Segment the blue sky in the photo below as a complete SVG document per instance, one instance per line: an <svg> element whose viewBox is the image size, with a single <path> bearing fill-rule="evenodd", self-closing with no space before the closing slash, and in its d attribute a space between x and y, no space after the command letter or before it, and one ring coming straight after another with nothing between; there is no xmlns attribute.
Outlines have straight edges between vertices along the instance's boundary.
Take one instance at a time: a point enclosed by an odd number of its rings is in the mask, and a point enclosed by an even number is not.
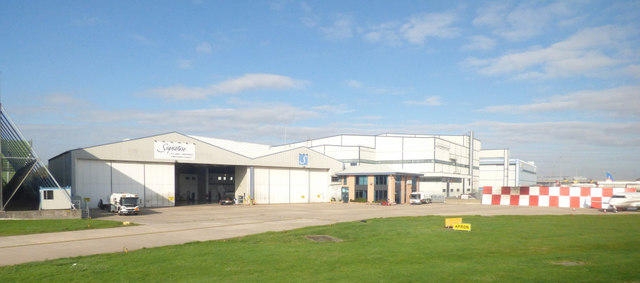
<svg viewBox="0 0 640 283"><path fill-rule="evenodd" d="M67 150L172 131L244 141L275 144L339 134L415 133L420 134L465 134L473 130L485 149L509 148L515 158L536 162L539 175L577 175L601 179L608 170L618 179L640 179L640 1L173 1L8 1L0 1L0 54L2 104L45 160Z"/></svg>

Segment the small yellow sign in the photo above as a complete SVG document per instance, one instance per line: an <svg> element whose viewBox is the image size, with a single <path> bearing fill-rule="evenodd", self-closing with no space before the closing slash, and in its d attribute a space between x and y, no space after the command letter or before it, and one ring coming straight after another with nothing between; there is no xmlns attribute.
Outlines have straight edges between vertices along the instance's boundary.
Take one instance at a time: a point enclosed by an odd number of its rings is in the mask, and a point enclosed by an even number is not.
<svg viewBox="0 0 640 283"><path fill-rule="evenodd" d="M471 231L471 224L457 223L458 224L454 224L453 227L454 230L458 230Z"/></svg>
<svg viewBox="0 0 640 283"><path fill-rule="evenodd" d="M462 223L462 218L445 218L445 228L453 228L454 223L455 224Z"/></svg>
<svg viewBox="0 0 640 283"><path fill-rule="evenodd" d="M91 200L91 198L85 198L83 199L87 202L90 202Z"/></svg>
<svg viewBox="0 0 640 283"><path fill-rule="evenodd" d="M172 201L176 198L172 196L167 199L170 201Z"/></svg>

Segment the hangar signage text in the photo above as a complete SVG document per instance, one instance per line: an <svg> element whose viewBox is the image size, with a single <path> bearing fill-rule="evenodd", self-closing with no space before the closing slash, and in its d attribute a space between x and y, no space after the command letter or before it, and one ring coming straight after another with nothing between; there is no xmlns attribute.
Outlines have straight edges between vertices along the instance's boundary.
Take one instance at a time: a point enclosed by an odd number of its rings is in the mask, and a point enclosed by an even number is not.
<svg viewBox="0 0 640 283"><path fill-rule="evenodd" d="M154 158L157 159L187 160L195 160L195 144L189 143L170 142L158 141L154 141Z"/></svg>

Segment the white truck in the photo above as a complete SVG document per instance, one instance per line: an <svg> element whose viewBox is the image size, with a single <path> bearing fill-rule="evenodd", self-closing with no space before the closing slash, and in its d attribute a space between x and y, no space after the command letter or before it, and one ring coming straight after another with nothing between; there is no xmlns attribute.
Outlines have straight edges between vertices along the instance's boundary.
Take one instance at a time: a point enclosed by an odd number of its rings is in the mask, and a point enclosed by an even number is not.
<svg viewBox="0 0 640 283"><path fill-rule="evenodd" d="M410 204L420 204L431 203L432 201L431 195L429 193L425 192L412 192L410 195Z"/></svg>
<svg viewBox="0 0 640 283"><path fill-rule="evenodd" d="M137 215L139 212L139 198L137 194L123 193L113 193L110 197L110 211L116 213L120 215L127 214L132 214Z"/></svg>

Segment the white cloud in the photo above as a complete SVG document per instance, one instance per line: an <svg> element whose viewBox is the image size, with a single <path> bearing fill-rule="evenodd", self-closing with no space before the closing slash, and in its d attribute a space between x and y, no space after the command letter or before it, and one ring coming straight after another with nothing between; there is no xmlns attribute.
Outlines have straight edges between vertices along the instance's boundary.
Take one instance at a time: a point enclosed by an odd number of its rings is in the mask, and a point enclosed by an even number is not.
<svg viewBox="0 0 640 283"><path fill-rule="evenodd" d="M338 114L338 115L350 113L355 111L354 109L350 108L345 104L341 104L337 105L325 105L313 106L312 109L333 114Z"/></svg>
<svg viewBox="0 0 640 283"><path fill-rule="evenodd" d="M583 30L560 42L553 44L546 48L535 48L522 52L516 52L490 59L467 58L462 65L478 68L479 73L485 75L493 75L512 74L514 78L527 79L543 79L581 75L588 76L600 76L603 71L629 63L626 55L628 51L624 44L631 34L631 30L617 26L603 26Z"/></svg>
<svg viewBox="0 0 640 283"><path fill-rule="evenodd" d="M440 96L430 96L421 101L404 101L405 104L411 105L415 105L434 106L440 106L442 105L441 98Z"/></svg>
<svg viewBox="0 0 640 283"><path fill-rule="evenodd" d="M283 11L289 5L291 1L289 0L271 0L273 1L269 1L269 8L274 11Z"/></svg>
<svg viewBox="0 0 640 283"><path fill-rule="evenodd" d="M363 83L359 81L355 80L348 80L344 83L348 86L354 88L363 88Z"/></svg>
<svg viewBox="0 0 640 283"><path fill-rule="evenodd" d="M553 28L555 24L560 24L567 25L566 18L572 16L576 9L572 7L573 3L566 1L559 1L546 5L540 5L534 2L524 2L512 9L508 4L502 3L494 3L489 6L479 9L477 17L471 22L477 26L486 26L493 29L493 33L507 39L516 41L523 40L542 34L546 30ZM573 17L574 22L583 19L580 17Z"/></svg>
<svg viewBox="0 0 640 283"><path fill-rule="evenodd" d="M199 53L207 53L205 54L211 53L212 49L211 45L207 42L202 42L196 46L196 51Z"/></svg>
<svg viewBox="0 0 640 283"><path fill-rule="evenodd" d="M298 80L285 76L273 74L245 74L244 76L220 82L205 88L199 87L188 87L181 85L174 86L149 90L148 93L170 99L179 100L192 100L205 99L210 96L214 96L224 94L231 94L260 89L265 90L271 89L278 90L302 88L306 85L305 81Z"/></svg>
<svg viewBox="0 0 640 283"><path fill-rule="evenodd" d="M351 38L353 36L354 28L352 17L345 15L338 15L336 19L331 26L325 27L320 27L320 31L322 31L326 38L334 40Z"/></svg>
<svg viewBox="0 0 640 283"><path fill-rule="evenodd" d="M345 85L351 88L362 90L369 93L379 94L386 95L397 95L402 94L406 91L404 91L397 89L391 89L387 88L370 86L360 81L354 80L347 80L346 82L345 80Z"/></svg>
<svg viewBox="0 0 640 283"><path fill-rule="evenodd" d="M640 87L636 86L624 86L616 88L596 91L591 90L581 91L564 95L555 96L529 104L523 105L503 105L487 107L484 111L495 113L512 113L562 111L593 111L606 112L608 116L621 117L640 117Z"/></svg>
<svg viewBox="0 0 640 283"><path fill-rule="evenodd" d="M400 24L396 23L385 23L370 28L370 31L364 33L364 40L371 42L383 42L392 45L398 45L402 43L402 39L399 32Z"/></svg>
<svg viewBox="0 0 640 283"><path fill-rule="evenodd" d="M88 16L84 16L84 17L73 20L72 19L72 24L78 26L84 27L89 26L93 26L104 23L104 22L101 18L93 16L93 17Z"/></svg>
<svg viewBox="0 0 640 283"><path fill-rule="evenodd" d="M154 45L155 43L147 37L139 34L133 34L129 36L131 37L131 39L140 44L147 45Z"/></svg>
<svg viewBox="0 0 640 283"><path fill-rule="evenodd" d="M452 26L456 19L455 15L448 13L427 13L410 18L407 23L403 24L399 31L407 41L413 44L423 44L428 37L449 38L457 36L459 32L458 28L452 27Z"/></svg>
<svg viewBox="0 0 640 283"><path fill-rule="evenodd" d="M39 111L28 114L35 117L33 121L50 121L49 117L57 117L64 120L51 124L17 122L26 137L34 140L34 148L45 160L72 148L91 146L104 143L174 131L190 134L270 144L283 143L286 124L286 141L296 141L344 133L365 134L396 133L459 134L475 129L476 137L482 141L482 148L509 147L513 157L534 161L538 164L539 175L551 172L551 165L558 171L573 172L580 165L580 174L597 176L601 170L610 170L618 175L638 177L633 165L640 163L640 122L587 122L573 121L520 123L489 121L482 121L465 124L428 124L425 120L408 121L404 123L386 122L383 116L356 117L352 120L326 124L319 127L298 125L303 121L322 117L321 113L330 109L325 104L309 110L282 103L261 103L245 102L235 106L217 106L186 110L102 109L100 105L66 94L56 94L43 97L37 105L30 104L23 109L13 108L19 113L30 109L48 107L50 112ZM608 91L600 94L570 94L582 101L590 97L608 96ZM73 117L60 115L73 107L79 108Z"/></svg>
<svg viewBox="0 0 640 283"><path fill-rule="evenodd" d="M490 50L494 48L496 44L495 40L492 39L486 36L470 36L469 39L469 43L463 46L462 49L465 50Z"/></svg>
<svg viewBox="0 0 640 283"><path fill-rule="evenodd" d="M193 66L193 60L183 59L182 60L178 60L178 67L181 69L191 69Z"/></svg>

